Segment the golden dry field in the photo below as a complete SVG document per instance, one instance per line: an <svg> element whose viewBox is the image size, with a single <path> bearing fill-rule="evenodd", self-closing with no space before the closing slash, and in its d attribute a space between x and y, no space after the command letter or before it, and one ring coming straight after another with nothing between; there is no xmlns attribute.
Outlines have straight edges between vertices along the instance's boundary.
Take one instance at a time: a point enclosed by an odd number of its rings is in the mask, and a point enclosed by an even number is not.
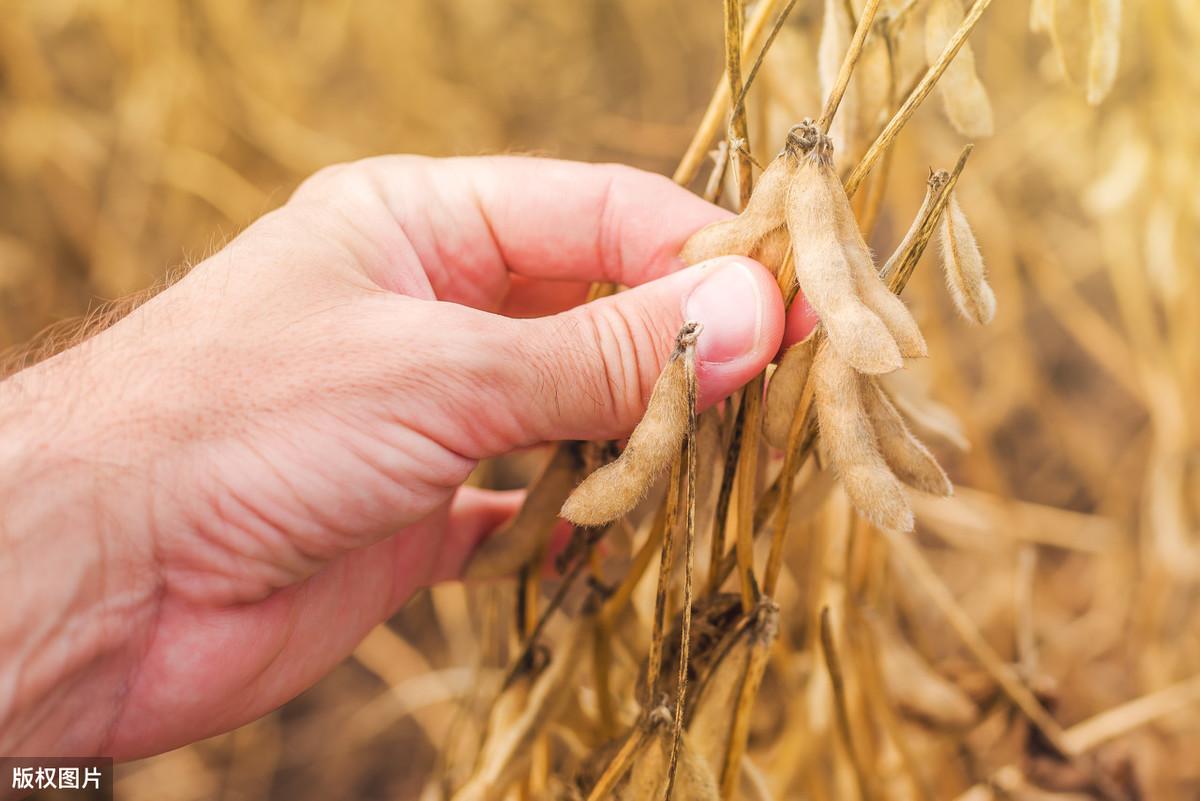
<svg viewBox="0 0 1200 801"><path fill-rule="evenodd" d="M853 184L849 208L881 265L905 239L934 171L961 169L941 203L969 219L996 301L990 325L964 321L947 289L938 241L890 279L919 323L930 353L881 385L954 482L951 498L906 492L893 510L875 502L897 479L845 487L822 468L858 458L837 440L832 370L819 367L771 446L747 425L738 462L723 469L733 432L764 414L753 392L695 423L672 475L606 530L603 548L581 536L565 574L525 569L520 578L441 586L421 594L321 683L271 715L237 731L119 769L121 801L205 799L509 799L662 798L669 778L676 798L941 801L1200 799L1200 159L1200 9L1184 0L797 0L768 50L737 123L724 79L729 0L13 0L0 27L0 346L20 346L46 327L162 281L171 269L201 260L323 165L392 151L448 156L511 152L624 163L678 177L738 211L747 177L815 129L793 130L804 118L819 119L861 19L875 15L832 127L832 176ZM872 148L971 9L974 75L961 52L907 122ZM785 2L760 0L745 9L744 79ZM492 486L525 485L546 456L531 452L482 466L477 480ZM729 577L716 593L710 555L715 530L728 546ZM676 683L682 641L690 646L685 702ZM916 534L888 527L911 505ZM814 402L824 441L814 447L808 412ZM701 126L707 104L723 86L711 124ZM683 562L694 534L694 587ZM675 548L659 571L662 539ZM711 525L724 502L729 526Z"/></svg>

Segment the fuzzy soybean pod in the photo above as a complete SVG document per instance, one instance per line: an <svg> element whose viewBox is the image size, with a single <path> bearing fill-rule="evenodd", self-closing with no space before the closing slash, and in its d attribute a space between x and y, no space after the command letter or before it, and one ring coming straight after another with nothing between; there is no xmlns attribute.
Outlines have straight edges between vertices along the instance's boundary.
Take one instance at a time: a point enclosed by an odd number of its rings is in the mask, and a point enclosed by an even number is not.
<svg viewBox="0 0 1200 801"><path fill-rule="evenodd" d="M977 76L973 52L969 43L964 43L961 49L942 76L938 86L946 113L952 124L962 135L972 138L991 136L993 130L993 113L986 89ZM964 16L960 0L932 0L926 20L925 36L926 56L931 64L935 62L963 21Z"/></svg>
<svg viewBox="0 0 1200 801"><path fill-rule="evenodd" d="M817 338L812 335L788 348L771 378L766 392L766 408L763 426L764 435L769 445L785 451L793 419L798 412L805 386L807 382L816 346Z"/></svg>
<svg viewBox="0 0 1200 801"><path fill-rule="evenodd" d="M955 195L952 191L938 229L945 278L951 295L959 312L965 319L978 324L987 324L993 319L996 305L995 295L987 281L984 263L974 235Z"/></svg>
<svg viewBox="0 0 1200 801"><path fill-rule="evenodd" d="M818 417L821 451L839 478L850 500L859 513L881 528L908 532L913 526L913 515L900 484L889 468L878 448L875 433L865 408L860 375L830 347L825 346L818 351L813 363L814 401Z"/></svg>
<svg viewBox="0 0 1200 801"><path fill-rule="evenodd" d="M596 470L575 488L562 507L561 516L579 526L595 527L604 525L625 515L644 497L649 488L679 453L688 428L689 404L687 359L694 359L695 343L702 327L697 323L686 322L677 336L675 347L654 387L645 415L631 434L624 450L616 460Z"/></svg>
<svg viewBox="0 0 1200 801"><path fill-rule="evenodd" d="M952 484L932 454L909 430L899 413L887 397L875 379L862 377L862 394L881 454L897 478L913 488L938 496L950 496L953 491Z"/></svg>
<svg viewBox="0 0 1200 801"><path fill-rule="evenodd" d="M709 225L699 230L688 239L680 253L680 258L689 265L724 255L741 255L757 259L773 271L783 259L787 244L785 221L785 200L794 167L792 160L782 152L768 166L756 183L754 191L745 209L736 217Z"/></svg>
<svg viewBox="0 0 1200 801"><path fill-rule="evenodd" d="M900 297L893 293L883 281L860 230L841 182L831 169L824 174L833 203L838 232L844 251L853 271L857 289L862 302L880 318L892 336L904 358L922 358L928 354L926 342L909 310Z"/></svg>
<svg viewBox="0 0 1200 801"><path fill-rule="evenodd" d="M830 342L842 358L860 372L875 374L890 372L902 366L901 353L894 338L878 315L862 302L859 296L859 287L839 233L835 202L826 173L833 175L828 153L828 139L801 158L787 200L788 229L791 234L797 279L806 299L821 318ZM842 201L846 197L839 186Z"/></svg>

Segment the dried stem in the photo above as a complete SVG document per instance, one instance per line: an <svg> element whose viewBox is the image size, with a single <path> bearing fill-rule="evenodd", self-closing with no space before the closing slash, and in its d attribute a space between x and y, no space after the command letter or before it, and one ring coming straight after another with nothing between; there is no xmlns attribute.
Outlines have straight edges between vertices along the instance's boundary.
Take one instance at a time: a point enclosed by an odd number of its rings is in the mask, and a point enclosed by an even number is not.
<svg viewBox="0 0 1200 801"><path fill-rule="evenodd" d="M921 587L938 608L967 648L997 683L1008 697L1026 716L1061 756L1069 757L1071 752L1062 727L992 648L908 535L894 531L880 529L894 555L913 575Z"/></svg>
<svg viewBox="0 0 1200 801"><path fill-rule="evenodd" d="M663 544L661 550L660 567L657 585L654 622L648 664L645 693L643 709L651 709L654 705L654 691L660 675L666 625L667 591L669 587L673 557L674 531L676 527L678 512L678 499L681 481L681 463L677 460L672 469L667 496Z"/></svg>
<svg viewBox="0 0 1200 801"><path fill-rule="evenodd" d="M724 74L717 85L699 126L673 175L673 180L678 184L686 186L691 183L703 162L709 147L721 128L730 104L730 83ZM772 14L782 5L784 0L763 0L755 8L746 25L742 45L742 52L750 52L757 48Z"/></svg>
<svg viewBox="0 0 1200 801"><path fill-rule="evenodd" d="M936 62L930 66L917 86L909 95L870 147L846 181L845 188L848 196L853 196L883 153L888 148L916 110L932 91L938 80L957 54L992 0L976 0L964 19L962 24L949 41Z"/></svg>
<svg viewBox="0 0 1200 801"><path fill-rule="evenodd" d="M768 599L764 599L752 614L756 615L749 659L740 690L728 741L720 779L720 798L727 801L733 798L743 757L746 748L753 708L767 665L771 647L778 632L778 607Z"/></svg>
<svg viewBox="0 0 1200 801"><path fill-rule="evenodd" d="M802 447L801 441L808 426L813 397L814 384L810 381L805 384L798 407L789 431L784 463L777 480L778 488L771 545L764 580L764 593L772 598L782 566L783 548L787 532L795 478L808 456L809 449Z"/></svg>
<svg viewBox="0 0 1200 801"><path fill-rule="evenodd" d="M787 4L777 17L744 82L732 106L732 113L737 113L744 110L745 101L756 77L777 35L782 28L798 0L788 0Z"/></svg>
<svg viewBox="0 0 1200 801"><path fill-rule="evenodd" d="M714 164L702 196L710 203L715 203L719 200L730 158L730 152L728 140L723 140L718 143L714 158Z"/></svg>
<svg viewBox="0 0 1200 801"><path fill-rule="evenodd" d="M856 748L853 735L842 667L837 653L831 621L831 610L827 605L820 609L819 622L823 659L831 681L839 733L852 765L859 796L864 801L871 800L870 783L861 755Z"/></svg>
<svg viewBox="0 0 1200 801"><path fill-rule="evenodd" d="M885 265L883 277L895 294L902 293L935 230L939 219L945 208L970 155L974 145L968 144L962 150L954 168L944 180L944 184L938 192L932 195L929 203L922 206L920 222L909 231L916 231L910 240L907 236L902 251L898 251ZM939 184L944 179L938 179Z"/></svg>
<svg viewBox="0 0 1200 801"><path fill-rule="evenodd" d="M550 618L561 606L566 596L588 561L585 555L576 560L562 580L548 603L524 638L522 649L510 667L501 686L501 690L507 688L521 672L527 668L534 648ZM520 606L527 611L530 607L528 599ZM537 568L528 567L525 572L537 571ZM525 593L523 581L521 592ZM536 600L536 591L533 596Z"/></svg>
<svg viewBox="0 0 1200 801"><path fill-rule="evenodd" d="M1072 754L1082 754L1133 729L1146 725L1158 718L1185 710L1188 706L1200 705L1200 674L1155 692L1148 694L1103 712L1074 725L1064 732L1064 741Z"/></svg>
<svg viewBox="0 0 1200 801"><path fill-rule="evenodd" d="M729 572L722 570L725 553L725 535L729 508L741 450L743 432L744 408L739 401L732 426L730 442L726 451L721 484L718 493L713 525L708 578L705 591L708 595L715 594Z"/></svg>
<svg viewBox="0 0 1200 801"><path fill-rule="evenodd" d="M753 189L753 167L749 154L750 150L748 129L744 104L731 104L730 128L731 138L730 156L736 169L737 183L739 195L739 211L745 208ZM743 0L724 0L725 49L726 76L729 83L731 99L740 97L742 87L741 64L741 48L743 21Z"/></svg>
<svg viewBox="0 0 1200 801"><path fill-rule="evenodd" d="M669 801L673 790L678 764L679 749L683 731L685 705L687 690L687 675L690 653L693 604L693 571L695 544L695 509L696 505L697 441L696 437L697 421L696 409L697 401L697 386L695 345L693 340L686 348L685 361L688 408L688 429L685 443L686 457L685 567L684 592L673 730L666 789L664 798Z"/></svg>
<svg viewBox="0 0 1200 801"><path fill-rule="evenodd" d="M841 65L836 79L817 124L822 134L828 134L833 120L863 50L866 39L873 24L881 0L869 0L859 20L854 34Z"/></svg>
<svg viewBox="0 0 1200 801"><path fill-rule="evenodd" d="M633 728L620 748L607 765L587 796L587 801L599 801L609 796L632 765L634 760L652 740L658 727L664 725L669 719L669 713L664 709L660 708L642 718Z"/></svg>
<svg viewBox="0 0 1200 801"><path fill-rule="evenodd" d="M759 593L753 572L753 513L759 456L758 449L758 434L761 428L761 413L764 378L761 373L747 385L742 395L743 441L738 460L736 482L736 556L743 609L747 614L756 606Z"/></svg>
<svg viewBox="0 0 1200 801"><path fill-rule="evenodd" d="M618 586L606 600L599 616L610 628L620 613L629 602L634 590L652 561L654 552L659 548L665 534L667 526L668 503L662 503L659 507L646 540L635 555L632 563Z"/></svg>

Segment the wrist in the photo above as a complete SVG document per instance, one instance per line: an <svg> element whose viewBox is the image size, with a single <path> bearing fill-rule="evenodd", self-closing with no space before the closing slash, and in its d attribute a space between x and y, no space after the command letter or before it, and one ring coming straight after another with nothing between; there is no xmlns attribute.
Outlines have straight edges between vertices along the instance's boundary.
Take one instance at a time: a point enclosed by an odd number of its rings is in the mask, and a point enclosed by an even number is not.
<svg viewBox="0 0 1200 801"><path fill-rule="evenodd" d="M153 620L157 592L145 489L134 489L127 449L118 446L105 422L104 404L88 396L82 383L88 371L62 370L54 364L86 357L84 353L68 353L0 383L0 585L8 587L0 627L0 754L92 753L102 748L109 726L119 711L123 693ZM69 374L74 384L57 379Z"/></svg>

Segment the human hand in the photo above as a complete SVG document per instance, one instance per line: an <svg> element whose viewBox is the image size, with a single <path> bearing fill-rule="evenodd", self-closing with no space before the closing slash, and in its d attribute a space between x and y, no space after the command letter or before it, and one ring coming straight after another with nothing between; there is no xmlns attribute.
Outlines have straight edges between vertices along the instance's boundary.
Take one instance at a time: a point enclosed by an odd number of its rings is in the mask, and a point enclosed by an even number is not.
<svg viewBox="0 0 1200 801"><path fill-rule="evenodd" d="M0 481L0 578L14 593L0 636L11 647L0 671L0 753L106 753L123 759L153 753L232 728L269 711L313 683L421 586L458 576L474 545L514 512L521 496L460 487L478 460L549 440L617 438L634 427L683 319L703 322L698 369L701 406L712 405L761 371L785 338L795 340L814 324L799 303L787 324L773 277L751 259L727 258L684 270L675 256L688 234L726 214L657 176L626 168L518 158L439 160L389 156L325 170L176 284L101 334L0 384L0 462L11 479ZM590 281L616 281L636 288L580 307Z"/></svg>

